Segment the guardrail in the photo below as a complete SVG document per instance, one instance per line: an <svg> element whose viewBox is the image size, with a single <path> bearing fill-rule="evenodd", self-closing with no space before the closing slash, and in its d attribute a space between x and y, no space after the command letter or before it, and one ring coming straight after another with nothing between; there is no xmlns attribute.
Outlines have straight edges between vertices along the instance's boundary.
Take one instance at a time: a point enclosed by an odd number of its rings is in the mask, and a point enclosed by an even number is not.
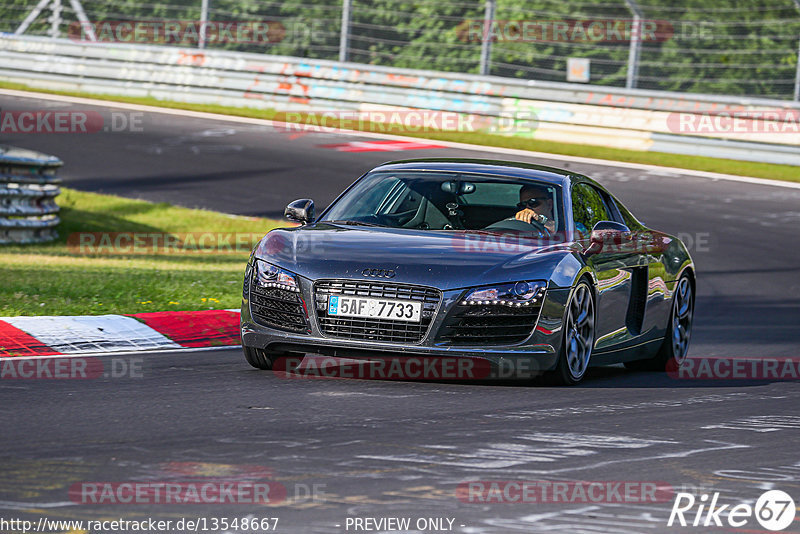
<svg viewBox="0 0 800 534"><path fill-rule="evenodd" d="M28 150L0 145L0 245L13 244L39 243L55 240L58 235L55 228L60 221L57 215L59 208L55 202L55 197L60 193L60 189L56 184L61 180L55 175L62 162L59 158Z"/></svg>
<svg viewBox="0 0 800 534"><path fill-rule="evenodd" d="M489 128L523 117L520 123L530 126L530 116L535 116L535 128L494 128L507 134L536 139L621 148L787 164L800 165L800 104L786 101L661 92L402 69L288 57L146 45L93 43L34 37L0 36L0 79L57 89L151 97L168 100L293 111L347 110L360 111L420 109L453 112L481 118ZM768 119L759 116L765 111L771 113ZM734 127L732 114L739 114ZM721 116L723 124L713 124Z"/></svg>

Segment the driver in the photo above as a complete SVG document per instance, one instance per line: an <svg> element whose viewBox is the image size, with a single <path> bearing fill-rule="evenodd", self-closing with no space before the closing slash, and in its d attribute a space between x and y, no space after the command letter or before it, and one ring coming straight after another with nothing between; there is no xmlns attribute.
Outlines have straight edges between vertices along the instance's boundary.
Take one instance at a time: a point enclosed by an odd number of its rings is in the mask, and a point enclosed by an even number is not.
<svg viewBox="0 0 800 534"><path fill-rule="evenodd" d="M526 184L520 190L520 202L516 206L521 210L516 213L515 219L530 223L535 220L546 227L551 233L555 232L555 222L553 219L553 200L546 186L535 184Z"/></svg>

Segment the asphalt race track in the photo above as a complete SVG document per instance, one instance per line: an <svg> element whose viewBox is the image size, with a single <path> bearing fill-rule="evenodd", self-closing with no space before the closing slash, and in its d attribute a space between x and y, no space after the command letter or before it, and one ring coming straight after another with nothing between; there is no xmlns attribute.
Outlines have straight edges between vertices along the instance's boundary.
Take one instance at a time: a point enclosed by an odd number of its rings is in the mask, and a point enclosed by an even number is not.
<svg viewBox="0 0 800 534"><path fill-rule="evenodd" d="M661 373L628 372L620 366L594 369L579 388L555 388L523 383L481 384L347 380L292 380L249 368L238 349L125 356L142 369L133 375L85 380L0 380L0 517L82 519L279 517L277 532L318 533L355 532L347 518L408 517L413 523L422 518L451 518L453 531L469 533L546 532L560 533L705 532L709 527L667 527L673 498L655 502L464 502L455 493L459 484L472 481L656 481L662 487L719 495L719 504L753 503L770 488L788 492L800 505L800 415L796 414L800 392L797 381L680 380ZM382 161L419 157L490 157L499 155L445 148L401 151L341 151L326 144L375 149L374 139L356 136L289 132L274 128L161 114L144 114L141 131L87 134L1 134L0 142L56 154L66 162L62 175L69 187L249 215L279 216L288 200L310 196L322 207L363 172ZM698 296L690 357L799 358L800 342L800 255L796 238L800 220L800 190L600 165L531 160L592 175L614 192L648 225L681 236L689 245L698 269ZM83 482L146 482L221 478L240 480L262 476L286 491L286 500L271 505L217 504L87 504L70 496L69 489ZM105 108L0 95L1 110L92 109L108 114ZM765 531L751 518L746 531ZM783 532L800 532L798 522Z"/></svg>

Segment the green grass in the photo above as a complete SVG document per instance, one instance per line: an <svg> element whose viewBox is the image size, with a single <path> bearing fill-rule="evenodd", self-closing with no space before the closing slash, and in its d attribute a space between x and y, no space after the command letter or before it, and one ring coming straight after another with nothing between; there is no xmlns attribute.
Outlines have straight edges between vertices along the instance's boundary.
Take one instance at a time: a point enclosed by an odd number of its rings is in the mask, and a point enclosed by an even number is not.
<svg viewBox="0 0 800 534"><path fill-rule="evenodd" d="M0 316L31 315L89 315L174 310L194 310L236 308L240 306L243 271L250 251L250 246L271 228L285 224L280 221L258 218L233 216L209 211L177 207L164 203L155 203L65 189L56 199L61 208L58 241L51 243L0 247ZM113 247L105 247L102 252L68 245L69 235L77 245L77 234L83 232L126 232L168 234L179 237L188 232L240 233L248 242L234 251L195 247L162 249L158 252L132 253L128 250L114 252Z"/></svg>
<svg viewBox="0 0 800 534"><path fill-rule="evenodd" d="M797 166L771 164L653 152L646 152L537 140L477 132L433 131L404 131L378 123L356 123L348 121L334 121L326 124L359 130L395 134L434 140L448 141L485 146L491 146L625 162L648 164L737 175L796 182L800 181L800 173ZM161 100L150 97L130 97L79 92L53 91L0 81L0 87L113 101L237 116L265 119L282 120L286 118L284 114L273 109L263 109L243 108L215 105L195 104Z"/></svg>

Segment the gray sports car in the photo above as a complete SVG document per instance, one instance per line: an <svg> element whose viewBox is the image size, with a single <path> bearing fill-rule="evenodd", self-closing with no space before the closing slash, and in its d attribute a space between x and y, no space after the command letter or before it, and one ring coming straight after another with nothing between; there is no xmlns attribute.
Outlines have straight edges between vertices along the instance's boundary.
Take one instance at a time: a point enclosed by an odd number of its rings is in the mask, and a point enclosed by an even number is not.
<svg viewBox="0 0 800 534"><path fill-rule="evenodd" d="M491 368L524 368L563 384L578 384L589 366L623 362L630 368L663 370L669 364L680 364L687 355L694 307L695 275L692 259L680 239L645 227L608 191L590 178L566 170L515 162L461 159L423 159L385 163L364 174L318 216L309 198L289 203L285 216L301 225L269 231L254 249L245 272L241 318L242 345L247 361L256 368L270 369L281 356L324 355L356 361L373 361L411 357L488 363Z"/></svg>

